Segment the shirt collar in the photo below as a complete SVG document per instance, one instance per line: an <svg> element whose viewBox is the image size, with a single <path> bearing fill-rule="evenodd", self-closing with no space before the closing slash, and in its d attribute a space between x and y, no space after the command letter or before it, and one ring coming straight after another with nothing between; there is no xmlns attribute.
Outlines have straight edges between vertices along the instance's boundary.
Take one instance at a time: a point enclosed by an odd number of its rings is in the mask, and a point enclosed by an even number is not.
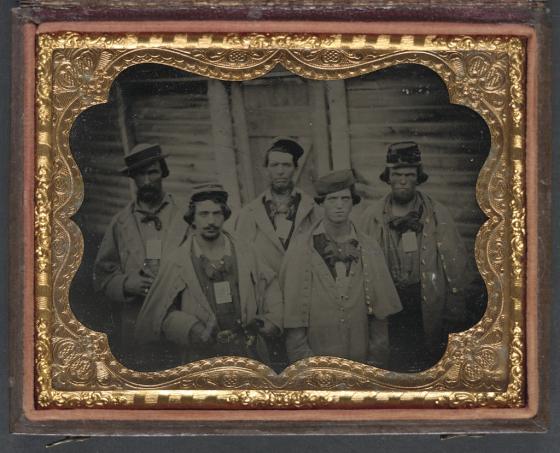
<svg viewBox="0 0 560 453"><path fill-rule="evenodd" d="M225 240L225 244L224 255L222 256L232 256L232 247L231 242L227 235L223 234L223 236ZM196 258L200 258L202 254L202 252L198 243L196 237L193 237L192 246L192 250Z"/></svg>
<svg viewBox="0 0 560 453"><path fill-rule="evenodd" d="M313 231L312 235L315 236L322 234L324 234L328 236L325 229L323 221L321 221ZM357 240L357 234L356 229L353 223L351 221L350 223L351 229L349 238Z"/></svg>
<svg viewBox="0 0 560 453"><path fill-rule="evenodd" d="M269 188L264 192L263 199L265 201L271 201L273 200L272 193L270 188ZM297 192L296 193L296 188L294 187L290 194L290 198L293 198Z"/></svg>
<svg viewBox="0 0 560 453"><path fill-rule="evenodd" d="M172 197L170 193L165 193L160 204L158 205L156 209L148 211L149 210L144 209L138 204L138 200L136 198L134 201L133 206L132 208L133 212L148 213L152 213L161 211L163 207L167 205L172 203Z"/></svg>

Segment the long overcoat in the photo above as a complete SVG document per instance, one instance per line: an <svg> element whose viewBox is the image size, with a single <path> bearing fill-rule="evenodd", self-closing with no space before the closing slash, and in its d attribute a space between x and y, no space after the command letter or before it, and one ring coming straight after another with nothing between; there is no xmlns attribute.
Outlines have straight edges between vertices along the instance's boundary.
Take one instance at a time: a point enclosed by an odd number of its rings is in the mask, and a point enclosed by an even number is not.
<svg viewBox="0 0 560 453"><path fill-rule="evenodd" d="M94 265L94 289L104 294L120 312L121 324L119 329L120 339L124 347L132 347L133 343L135 322L144 298L124 295L124 281L127 275L137 273L142 269L146 255L145 245L143 240L134 215L134 202L130 202L126 207L114 216L103 238ZM188 230L188 225L183 218L183 211L178 208L170 195L169 207L172 211L170 217L171 221L162 238L162 261L176 249L186 237Z"/></svg>
<svg viewBox="0 0 560 453"><path fill-rule="evenodd" d="M182 338L182 345L187 349L184 356L188 357L189 340L188 334L194 324L200 321L206 326L217 325L216 316L198 280L191 258L194 235L190 235L186 241L177 249L163 265L142 307L136 327L136 338L139 343L156 342L164 338L170 340ZM258 259L251 245L226 233L233 246L237 267L241 314L241 323L245 326L258 316L265 318L282 330L283 325L282 298L276 274ZM174 309L179 301L179 309Z"/></svg>
<svg viewBox="0 0 560 453"><path fill-rule="evenodd" d="M356 232L360 253L359 268L360 272L354 275L349 285L348 300L341 299L334 279L326 264L313 245L313 232L318 224L315 224L307 233L299 236L288 252L281 270L280 279L284 297L284 329L298 329L305 328L306 342L300 351L294 350L289 351L290 361L313 355L330 355L363 361L373 352L366 349L381 340L377 336L387 332L371 331L372 327L379 326L372 320L385 320L389 315L399 312L402 308L399 298L384 260L382 252L374 240L358 230Z"/></svg>
<svg viewBox="0 0 560 453"><path fill-rule="evenodd" d="M423 213L421 219L423 226L420 255L421 298L424 329L428 343L432 342L437 345L441 340L446 304L462 304L463 301L459 299L462 291L468 282L466 251L462 240L451 215L447 208L427 195L417 191L423 202ZM390 233L389 226L384 220L384 211L389 195L366 208L361 218L361 227L364 232L374 238L384 251L385 256L388 256L389 238Z"/></svg>

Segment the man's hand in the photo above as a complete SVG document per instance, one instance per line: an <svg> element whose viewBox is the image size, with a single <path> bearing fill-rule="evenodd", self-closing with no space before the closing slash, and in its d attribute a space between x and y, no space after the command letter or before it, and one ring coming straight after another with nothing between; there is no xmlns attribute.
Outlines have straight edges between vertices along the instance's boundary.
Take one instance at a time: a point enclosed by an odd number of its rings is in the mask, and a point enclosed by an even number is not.
<svg viewBox="0 0 560 453"><path fill-rule="evenodd" d="M124 291L126 295L131 296L138 296L145 297L149 291L150 288L153 283L154 278L142 273L142 271L138 271L140 272L128 274L124 281Z"/></svg>
<svg viewBox="0 0 560 453"><path fill-rule="evenodd" d="M280 329L274 324L265 318L258 318L257 326L259 334L260 334L266 337L274 337L279 335Z"/></svg>
<svg viewBox="0 0 560 453"><path fill-rule="evenodd" d="M213 342L212 333L212 329L207 328L202 322L198 321L191 328L189 335L191 343L196 344L212 344Z"/></svg>

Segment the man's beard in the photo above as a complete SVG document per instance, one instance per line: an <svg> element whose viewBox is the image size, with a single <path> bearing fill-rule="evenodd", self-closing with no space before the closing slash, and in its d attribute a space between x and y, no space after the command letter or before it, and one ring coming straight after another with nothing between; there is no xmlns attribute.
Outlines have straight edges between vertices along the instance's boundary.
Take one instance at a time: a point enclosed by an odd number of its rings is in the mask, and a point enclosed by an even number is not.
<svg viewBox="0 0 560 453"><path fill-rule="evenodd" d="M279 194L283 194L290 193L293 189L294 186L293 181L289 180L290 181L276 183L273 181L271 185L271 188L272 192Z"/></svg>
<svg viewBox="0 0 560 453"><path fill-rule="evenodd" d="M137 192L137 197L139 201L146 203L153 203L157 202L161 200L162 193L161 189L155 186L146 185L139 188Z"/></svg>
<svg viewBox="0 0 560 453"><path fill-rule="evenodd" d="M395 191L392 193L392 197L393 201L399 204L403 205L408 203L414 199L415 195L415 191L411 189L410 190L402 191Z"/></svg>

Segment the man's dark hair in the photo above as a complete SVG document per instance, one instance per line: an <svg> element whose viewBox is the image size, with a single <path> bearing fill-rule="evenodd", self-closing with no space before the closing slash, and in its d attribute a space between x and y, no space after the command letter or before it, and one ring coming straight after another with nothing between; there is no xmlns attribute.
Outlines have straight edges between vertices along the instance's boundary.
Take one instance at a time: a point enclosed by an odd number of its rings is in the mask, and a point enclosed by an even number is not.
<svg viewBox="0 0 560 453"><path fill-rule="evenodd" d="M220 205L223 215L225 220L229 219L232 213L231 209L229 207L222 197L218 195L207 194L203 197L199 198L195 201L190 201L187 211L183 218L190 225L194 224L193 223L196 211L196 204L203 201L212 201Z"/></svg>
<svg viewBox="0 0 560 453"><path fill-rule="evenodd" d="M410 165L411 169L412 167L417 168L417 181L418 185L422 184L423 183L428 179L428 175L424 172L422 164L418 165ZM386 166L382 174L380 175L380 179L388 184L390 183L390 168Z"/></svg>
<svg viewBox="0 0 560 453"><path fill-rule="evenodd" d="M269 161L269 156L270 152L280 152L291 155L294 166L296 169L298 166L298 158L292 154L288 152L281 149L275 148L273 148L266 151L265 157L264 168L268 167Z"/></svg>
<svg viewBox="0 0 560 453"><path fill-rule="evenodd" d="M361 199L361 197L357 194L354 183L349 188L351 194L353 205L355 205L359 203ZM322 205L326 198L328 194L323 196L317 196L314 198L316 203L320 205Z"/></svg>
<svg viewBox="0 0 560 453"><path fill-rule="evenodd" d="M132 178L138 174L142 170L150 166L155 162L159 163L160 169L162 173L162 178L164 178L168 176L169 172L164 160L159 160L151 162L150 162L145 165L142 165L142 166L129 171L128 176Z"/></svg>

